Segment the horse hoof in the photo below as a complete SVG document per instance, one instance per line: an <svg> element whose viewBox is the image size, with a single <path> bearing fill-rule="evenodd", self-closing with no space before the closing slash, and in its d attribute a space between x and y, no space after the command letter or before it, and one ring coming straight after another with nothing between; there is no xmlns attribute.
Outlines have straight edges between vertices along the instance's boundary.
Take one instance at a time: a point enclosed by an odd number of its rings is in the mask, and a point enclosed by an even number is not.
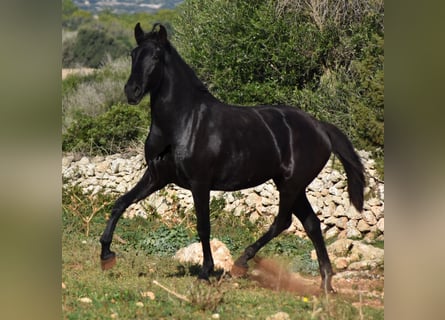
<svg viewBox="0 0 445 320"><path fill-rule="evenodd" d="M103 260L101 258L101 267L103 271L110 269L116 264L116 257L114 256L111 257Z"/></svg>
<svg viewBox="0 0 445 320"><path fill-rule="evenodd" d="M230 271L230 275L235 278L239 278L244 276L247 274L248 268L246 267L239 266L235 264L234 263Z"/></svg>

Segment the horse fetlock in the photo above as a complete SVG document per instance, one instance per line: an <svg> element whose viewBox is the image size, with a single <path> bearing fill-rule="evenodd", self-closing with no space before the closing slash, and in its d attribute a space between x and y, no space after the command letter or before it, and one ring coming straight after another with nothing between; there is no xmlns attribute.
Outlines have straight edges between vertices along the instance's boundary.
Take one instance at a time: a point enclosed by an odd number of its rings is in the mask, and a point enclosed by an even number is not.
<svg viewBox="0 0 445 320"><path fill-rule="evenodd" d="M331 280L332 282L332 277L334 273L331 268L321 273L322 275L321 289L326 293L336 293L336 290L332 287Z"/></svg>

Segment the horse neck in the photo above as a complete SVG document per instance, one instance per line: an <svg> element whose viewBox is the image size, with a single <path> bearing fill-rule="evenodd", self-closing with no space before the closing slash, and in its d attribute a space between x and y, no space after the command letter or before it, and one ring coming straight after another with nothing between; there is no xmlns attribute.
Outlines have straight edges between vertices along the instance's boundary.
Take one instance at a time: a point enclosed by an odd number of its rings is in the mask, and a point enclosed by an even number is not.
<svg viewBox="0 0 445 320"><path fill-rule="evenodd" d="M157 90L151 93L151 100L152 120L157 121L159 126L165 127L169 130L173 130L180 127L180 122L192 114L194 110L200 106L200 101L207 99L215 99L208 91L204 84L201 82L194 72L179 55L173 47L172 47L168 57L166 57L166 61L161 82Z"/></svg>

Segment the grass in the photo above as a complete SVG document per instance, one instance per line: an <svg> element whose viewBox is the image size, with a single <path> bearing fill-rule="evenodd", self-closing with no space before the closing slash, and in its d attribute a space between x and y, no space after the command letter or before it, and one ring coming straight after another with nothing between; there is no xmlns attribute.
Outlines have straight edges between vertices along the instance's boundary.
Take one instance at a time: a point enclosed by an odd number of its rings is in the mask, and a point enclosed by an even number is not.
<svg viewBox="0 0 445 320"><path fill-rule="evenodd" d="M62 282L65 287L62 291L63 319L210 319L216 312L223 319L264 319L281 311L288 313L291 319L383 319L383 310L368 307L356 308L350 300L339 296L319 297L301 297L291 292L277 292L259 287L257 283L248 279L233 279L229 277L211 277L211 285L196 280L199 267L191 265L182 265L173 259L172 254L177 248L196 240L196 231L190 225L178 225L167 228L159 217L121 219L115 231L122 241L114 240L113 248L118 254L117 265L104 273L100 268L99 256L100 252L99 238L106 223L106 215L110 212L113 196L100 194L97 201L80 194L78 189L68 189L63 191ZM223 212L212 212L213 235L227 243L235 257L263 231L250 223L247 218L235 217ZM300 268L311 273L312 267L307 267L311 245L308 241L284 235L267 246L261 253L264 257L278 255L293 259L301 255ZM91 208L98 208L89 222L87 235L85 221L80 217L91 217ZM103 207L99 202L107 203Z"/></svg>

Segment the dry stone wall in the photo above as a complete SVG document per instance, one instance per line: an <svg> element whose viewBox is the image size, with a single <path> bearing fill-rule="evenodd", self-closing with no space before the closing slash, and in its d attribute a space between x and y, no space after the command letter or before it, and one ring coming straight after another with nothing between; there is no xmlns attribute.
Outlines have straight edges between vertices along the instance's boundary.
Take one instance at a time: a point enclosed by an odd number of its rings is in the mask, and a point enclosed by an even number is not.
<svg viewBox="0 0 445 320"><path fill-rule="evenodd" d="M331 158L318 176L307 188L308 199L321 222L321 227L326 238L379 239L384 240L384 183L376 178L375 162L366 151L358 151L365 167L367 184L365 191L365 198L364 211L360 213L350 204L347 188L346 176L338 159ZM77 157L73 155L64 155L62 162L62 174L65 187L71 185L81 187L85 193L95 194L99 192L116 194L116 198L132 188L141 177L146 168L145 160L142 155L127 156L119 154L104 157L100 156L92 157ZM266 229L278 211L278 193L272 181L267 182L254 188L233 192L211 191L211 199L218 200L225 204L224 210L232 213L236 216L244 215L253 222L257 222ZM155 211L162 216L169 217L177 215L179 209L184 212L193 210L193 202L190 191L171 184L137 204L130 206L124 216L130 218L136 215L145 217ZM293 216L293 223L287 231L302 237L306 237L302 224Z"/></svg>

